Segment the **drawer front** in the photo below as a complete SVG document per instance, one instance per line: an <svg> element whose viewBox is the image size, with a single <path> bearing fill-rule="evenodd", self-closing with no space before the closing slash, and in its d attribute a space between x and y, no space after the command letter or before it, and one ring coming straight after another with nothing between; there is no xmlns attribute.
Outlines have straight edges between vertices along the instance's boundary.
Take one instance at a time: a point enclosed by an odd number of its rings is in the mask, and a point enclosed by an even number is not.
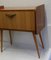
<svg viewBox="0 0 51 60"><path fill-rule="evenodd" d="M33 11L26 11L25 14L26 19L25 17L26 24L26 29L32 30L35 31L35 12Z"/></svg>
<svg viewBox="0 0 51 60"><path fill-rule="evenodd" d="M0 12L0 28L3 28L3 14L4 13Z"/></svg>
<svg viewBox="0 0 51 60"><path fill-rule="evenodd" d="M16 24L16 12L9 11L5 11L1 13L3 13L3 20L4 28L7 29L16 29L15 24L16 26L15 22Z"/></svg>
<svg viewBox="0 0 51 60"><path fill-rule="evenodd" d="M35 12L33 11L28 11L30 10L24 11L26 10L22 10L18 11L4 11L2 12L3 16L3 28L8 29L12 29L21 30L34 31L35 31Z"/></svg>

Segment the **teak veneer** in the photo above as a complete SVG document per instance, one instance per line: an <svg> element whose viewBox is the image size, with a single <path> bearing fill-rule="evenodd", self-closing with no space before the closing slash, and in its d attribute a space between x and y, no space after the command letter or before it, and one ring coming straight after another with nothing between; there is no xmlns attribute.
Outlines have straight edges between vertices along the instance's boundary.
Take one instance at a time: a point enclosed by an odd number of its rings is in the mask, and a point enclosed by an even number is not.
<svg viewBox="0 0 51 60"><path fill-rule="evenodd" d="M44 5L41 5L35 8L34 7L32 8L33 7L29 8L31 7L27 8L8 8L0 9L0 23L1 37L1 53L3 50L3 30L9 30L10 40L11 46L12 44L12 40L11 33L12 29L14 32L16 30L17 31L21 31L32 32L34 39L34 40L38 54L39 59L40 57L40 55L38 45L37 43L35 34L39 34L40 40L42 44L43 49L44 47L44 46L41 35L41 31L45 26L45 12Z"/></svg>

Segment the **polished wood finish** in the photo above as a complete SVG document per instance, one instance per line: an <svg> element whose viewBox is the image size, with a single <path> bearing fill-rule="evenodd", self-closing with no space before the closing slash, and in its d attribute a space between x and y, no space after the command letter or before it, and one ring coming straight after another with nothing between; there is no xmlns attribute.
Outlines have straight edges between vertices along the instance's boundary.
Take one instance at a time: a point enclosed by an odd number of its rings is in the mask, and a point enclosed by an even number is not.
<svg viewBox="0 0 51 60"><path fill-rule="evenodd" d="M27 10L25 11L29 10L33 10L37 9L33 6L34 7L4 7L4 9L0 9L0 11L20 11Z"/></svg>
<svg viewBox="0 0 51 60"><path fill-rule="evenodd" d="M12 44L12 38L11 31L9 30L10 42L11 46Z"/></svg>
<svg viewBox="0 0 51 60"><path fill-rule="evenodd" d="M44 5L39 5L41 6L36 7L36 9L32 8L31 10L31 8L27 8L23 9L24 8L20 9L22 8L11 8L13 9L9 8L0 9L0 22L1 20L0 25L0 29L9 30L10 29L11 30L24 31L32 31L30 32L34 31L35 33L39 33L45 26L45 10ZM9 16L8 17L8 15L9 15Z"/></svg>
<svg viewBox="0 0 51 60"><path fill-rule="evenodd" d="M1 47L1 30L0 32L0 49Z"/></svg>
<svg viewBox="0 0 51 60"><path fill-rule="evenodd" d="M36 8L36 33L39 33L45 26L45 9L44 5L44 4L37 7Z"/></svg>
<svg viewBox="0 0 51 60"><path fill-rule="evenodd" d="M3 52L3 30L1 30L1 52Z"/></svg>
<svg viewBox="0 0 51 60"><path fill-rule="evenodd" d="M43 50L44 48L44 46L42 38L41 33L39 33L40 40L42 45Z"/></svg>
<svg viewBox="0 0 51 60"><path fill-rule="evenodd" d="M33 31L33 35L35 44L37 50L38 56L40 59L40 55L38 45L36 39L36 37Z"/></svg>
<svg viewBox="0 0 51 60"><path fill-rule="evenodd" d="M20 31L27 31L25 32L29 31L27 32L33 32L34 40L36 47L39 59L40 57L40 52L39 54L38 44L37 43L35 34L39 34L41 43L42 43L42 47L44 48L43 42L41 36L40 31L41 33L41 31L45 26L45 12L44 5L39 5L41 6L36 7L36 9L32 8L23 8L25 9L21 8L8 8L0 9L0 23L1 37L1 53L3 50L3 30L9 30L10 38L10 42L12 46L12 39L11 34L11 30Z"/></svg>
<svg viewBox="0 0 51 60"><path fill-rule="evenodd" d="M0 27L1 30L2 28L5 29L17 30L21 30L26 31L26 30L31 31L35 31L35 11L13 11L15 12L11 11L9 11L3 12L5 11L1 12L0 10L0 17L1 15L0 22L1 20L0 24L1 22ZM16 15L12 17L7 16L7 15L11 15L9 16L13 15L14 14ZM2 19L2 17L3 17L3 18Z"/></svg>

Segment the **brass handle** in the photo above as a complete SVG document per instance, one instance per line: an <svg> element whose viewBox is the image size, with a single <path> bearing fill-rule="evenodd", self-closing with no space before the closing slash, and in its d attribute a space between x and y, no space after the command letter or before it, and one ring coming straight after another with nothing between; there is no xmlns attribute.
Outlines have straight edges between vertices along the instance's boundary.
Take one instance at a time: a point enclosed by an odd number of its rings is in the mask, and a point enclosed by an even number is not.
<svg viewBox="0 0 51 60"><path fill-rule="evenodd" d="M5 14L7 17L12 18L17 15L15 14Z"/></svg>

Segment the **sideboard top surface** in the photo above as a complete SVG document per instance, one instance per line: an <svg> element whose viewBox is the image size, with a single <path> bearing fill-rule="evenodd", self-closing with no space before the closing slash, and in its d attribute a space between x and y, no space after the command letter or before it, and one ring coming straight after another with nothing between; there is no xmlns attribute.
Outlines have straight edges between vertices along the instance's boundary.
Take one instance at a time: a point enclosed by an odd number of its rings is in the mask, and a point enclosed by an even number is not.
<svg viewBox="0 0 51 60"><path fill-rule="evenodd" d="M0 11L11 10L35 10L35 7L5 7L2 9L0 9Z"/></svg>

